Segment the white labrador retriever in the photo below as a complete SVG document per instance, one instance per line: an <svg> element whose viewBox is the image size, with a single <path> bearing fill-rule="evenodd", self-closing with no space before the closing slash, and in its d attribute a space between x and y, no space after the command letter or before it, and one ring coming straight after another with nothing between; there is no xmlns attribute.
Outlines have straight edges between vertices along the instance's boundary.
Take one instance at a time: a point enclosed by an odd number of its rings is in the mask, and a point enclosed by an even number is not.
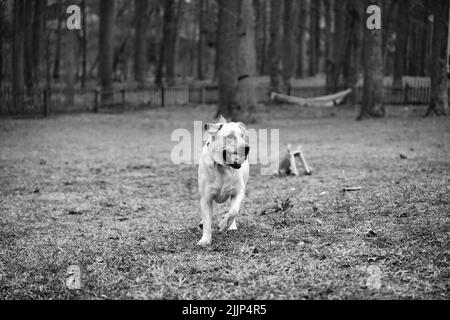
<svg viewBox="0 0 450 320"><path fill-rule="evenodd" d="M214 124L206 124L205 129L210 136L203 148L199 164L198 177L199 189L201 196L201 207L203 231L203 235L198 245L204 247L210 244L212 239L212 224L213 202L223 203L231 198L231 207L219 225L219 231L236 230L236 219L245 195L245 190L249 175L249 169L248 156L250 148L246 141L248 138L248 132L244 124L234 122L228 123L222 116L218 123Z"/></svg>

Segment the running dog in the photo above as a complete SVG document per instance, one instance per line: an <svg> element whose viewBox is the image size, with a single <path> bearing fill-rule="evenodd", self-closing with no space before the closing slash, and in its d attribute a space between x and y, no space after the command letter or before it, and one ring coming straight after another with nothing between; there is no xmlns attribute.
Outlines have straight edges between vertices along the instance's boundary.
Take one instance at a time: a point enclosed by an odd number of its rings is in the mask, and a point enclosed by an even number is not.
<svg viewBox="0 0 450 320"><path fill-rule="evenodd" d="M250 149L249 144L245 141L248 140L248 130L243 123L232 122L228 123L222 116L217 124L205 124L205 131L209 134L209 138L203 148L199 163L198 177L199 189L201 196L201 210L203 230L203 235L201 239L198 243L199 246L205 247L211 244L212 236L212 223L213 203L224 203L231 198L231 205L229 210L219 225L219 231L237 230L236 219L245 196L245 191L249 175L249 169L248 156Z"/></svg>

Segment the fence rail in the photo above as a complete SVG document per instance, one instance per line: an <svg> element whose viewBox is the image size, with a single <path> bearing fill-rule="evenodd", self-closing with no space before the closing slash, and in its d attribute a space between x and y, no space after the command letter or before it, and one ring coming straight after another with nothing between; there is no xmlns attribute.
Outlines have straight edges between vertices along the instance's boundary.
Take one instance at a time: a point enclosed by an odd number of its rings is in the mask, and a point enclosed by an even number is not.
<svg viewBox="0 0 450 320"><path fill-rule="evenodd" d="M121 89L109 91L88 90L52 89L43 89L16 91L8 88L0 89L0 115L47 115L51 113L84 112L97 112L102 109L120 106L150 106L154 107L179 106L194 104L214 104L218 102L218 86L203 86L201 87L152 87L140 89ZM384 87L384 103L392 105L403 105L407 104L424 105L428 104L430 99L430 87L402 86L404 87ZM321 96L328 94L326 87L291 87L288 91L289 95L305 98ZM268 87L258 87L256 91L258 103L270 103L269 95L270 91ZM355 103L360 103L362 99L362 88L358 87L354 92ZM346 88L338 88L343 91Z"/></svg>

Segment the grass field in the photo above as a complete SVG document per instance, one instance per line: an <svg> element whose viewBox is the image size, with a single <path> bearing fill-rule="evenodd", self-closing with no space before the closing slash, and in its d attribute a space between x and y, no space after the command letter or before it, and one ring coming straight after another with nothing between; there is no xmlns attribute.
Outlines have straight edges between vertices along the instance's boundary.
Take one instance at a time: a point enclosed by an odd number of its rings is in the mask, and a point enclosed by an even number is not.
<svg viewBox="0 0 450 320"><path fill-rule="evenodd" d="M292 107L266 108L259 113L259 124L254 128L279 128L282 143L302 144L307 158L314 171L313 176L291 177L260 176L259 166L252 166L248 193L236 233L213 234L213 245L206 250L195 246L200 237L196 166L171 164L170 152L175 143L170 141L170 133L177 128L192 129L194 120L210 120L215 107L157 109L119 114L80 114L41 119L1 119L0 127L0 299L289 299L448 299L450 295L450 204L450 122L448 118L422 118L411 108L391 108L387 119L356 122L354 110L316 112ZM66 289L66 270L71 265L79 266L82 274L83 289L74 291ZM361 186L361 192L342 193L342 187ZM216 223L227 208L221 205L216 211Z"/></svg>

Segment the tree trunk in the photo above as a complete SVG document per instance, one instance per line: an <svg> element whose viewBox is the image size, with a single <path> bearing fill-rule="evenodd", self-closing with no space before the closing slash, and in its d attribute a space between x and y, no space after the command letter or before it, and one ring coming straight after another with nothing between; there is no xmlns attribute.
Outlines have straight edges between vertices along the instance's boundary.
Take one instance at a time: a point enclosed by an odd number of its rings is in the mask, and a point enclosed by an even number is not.
<svg viewBox="0 0 450 320"><path fill-rule="evenodd" d="M147 39L148 19L147 15L148 7L148 0L135 0L135 57L134 66L135 80L142 86L145 81L146 72L147 68Z"/></svg>
<svg viewBox="0 0 450 320"><path fill-rule="evenodd" d="M157 70L155 81L157 85L162 85L162 80L165 73L166 81L169 86L174 84L175 78L175 65L176 33L175 1L176 0L165 0L164 3L163 30L163 37L160 49L160 53Z"/></svg>
<svg viewBox="0 0 450 320"><path fill-rule="evenodd" d="M217 115L222 115L225 117L232 117L236 102L237 61L238 40L237 35L238 35L237 20L239 9L239 0L218 0L219 8L218 35L217 54L217 68L219 92L219 105Z"/></svg>
<svg viewBox="0 0 450 320"><path fill-rule="evenodd" d="M363 99L359 119L374 117L384 117L385 113L385 109L383 103L383 90L382 37L382 30L371 30L367 28L364 28L364 46L363 50L364 54L363 60L364 70L364 76ZM371 0L370 4L374 4L380 6L380 0ZM365 4L369 5L369 0Z"/></svg>
<svg viewBox="0 0 450 320"><path fill-rule="evenodd" d="M335 5L335 0L323 0L325 12L326 22L326 57L325 64L326 82L327 92L330 93L337 92L335 84L335 75L337 67L337 57L339 53L339 48L333 40L337 38L336 26ZM342 6L341 2L339 0L339 6ZM341 19L343 17L337 17Z"/></svg>
<svg viewBox="0 0 450 320"><path fill-rule="evenodd" d="M181 62L182 72L183 78L190 77L194 78L199 79L198 75L198 71L200 57L198 55L199 51L202 55L201 60L202 63L201 68L202 78L204 78L203 71L204 40L204 37L202 40L202 48L199 50L200 35L199 21L197 21L197 23L194 22L190 24L189 33L189 54L178 56L178 61ZM196 18L199 20L198 5L197 8L197 14ZM199 33L199 37L197 40L197 31Z"/></svg>
<svg viewBox="0 0 450 320"><path fill-rule="evenodd" d="M76 58L78 50L77 42L78 44L77 34L75 30L64 30L65 36L65 43L63 48L64 54L65 76L64 74L65 81L65 85L68 93L67 96L67 105L73 105L74 101L74 96L73 92L75 88L76 78Z"/></svg>
<svg viewBox="0 0 450 320"><path fill-rule="evenodd" d="M87 32L86 13L87 15L86 8L86 0L82 0L81 2L82 20L82 31L81 46L82 61L81 80L81 89L85 89L86 85L87 71Z"/></svg>
<svg viewBox="0 0 450 320"><path fill-rule="evenodd" d="M282 71L282 41L283 37L282 28L283 6L283 2L279 0L271 0L271 10L270 33L270 46L269 50L270 64L271 68L270 72L271 82L270 80L271 91L279 93L285 93L285 87L283 82Z"/></svg>
<svg viewBox="0 0 450 320"><path fill-rule="evenodd" d="M204 16L205 42L206 49L205 50L205 58L204 69L205 77L217 79L216 68L216 62L217 36L217 31L218 27L217 18L218 16L216 2L217 1L205 0Z"/></svg>
<svg viewBox="0 0 450 320"><path fill-rule="evenodd" d="M270 27L271 29L270 22L270 12L271 4L270 0L266 0L263 2L264 6L264 22L263 20L264 28L263 27L264 35L264 42L263 46L264 54L264 59L262 69L262 74L266 75L270 75L270 70L271 68L269 55L270 47Z"/></svg>
<svg viewBox="0 0 450 320"><path fill-rule="evenodd" d="M428 16L428 11L426 7L422 10L422 15L420 20L421 22L421 44L420 65L420 76L427 76L427 67L426 62L427 48ZM424 0L420 1L423 5L424 1Z"/></svg>
<svg viewBox="0 0 450 320"><path fill-rule="evenodd" d="M414 34L414 29L412 25L408 25L406 41L406 51L405 49L406 54L404 58L404 68L403 70L405 75L410 74L411 74L413 66L412 66L413 48L412 43Z"/></svg>
<svg viewBox="0 0 450 320"><path fill-rule="evenodd" d="M3 81L3 80L5 76L4 65L5 65L4 60L4 33L6 32L5 27L5 22L6 6L5 2L0 2L0 90L2 89Z"/></svg>
<svg viewBox="0 0 450 320"><path fill-rule="evenodd" d="M306 21L307 23L307 15L306 0L298 0L299 2L298 7L299 5L299 18L298 25L299 23L298 29L299 27L298 36L298 44L297 67L296 74L298 78L303 78L305 75L305 66L306 50L305 37L307 26Z"/></svg>
<svg viewBox="0 0 450 320"><path fill-rule="evenodd" d="M430 11L434 16L434 28L432 40L432 48L430 73L431 79L431 97L429 107L425 116L434 115L449 115L448 92L448 78L447 73L449 30L449 4L448 0L434 0L429 2Z"/></svg>
<svg viewBox="0 0 450 320"><path fill-rule="evenodd" d="M33 82L38 86L41 79L42 73L42 69L41 65L42 59L42 49L41 45L43 41L44 23L44 19L45 7L46 3L42 0L34 0L34 14L33 25L32 50L33 54L32 56L34 68L33 77Z"/></svg>
<svg viewBox="0 0 450 320"><path fill-rule="evenodd" d="M355 88L358 83L360 71L362 53L361 48L361 44L363 41L363 30L368 29L362 26L366 22L362 20L362 12L367 8L361 4L365 4L360 0L347 0L347 14L348 16L346 28L346 51L343 61L343 68L344 84L346 88ZM353 92L348 99L350 103L355 103L356 97L355 93Z"/></svg>
<svg viewBox="0 0 450 320"><path fill-rule="evenodd" d="M434 24L433 21L433 15L432 15L427 1L426 4L428 9L427 12L428 12L427 17L428 24L427 27L427 42L426 49L427 47L426 54L425 64L426 66L426 74L430 76L431 70L432 49L433 41L432 43L433 37Z"/></svg>
<svg viewBox="0 0 450 320"><path fill-rule="evenodd" d="M333 49L330 53L329 67L329 71L327 74L327 86L329 92L335 92L339 91L340 82L339 82L342 71L343 65L345 58L345 46L341 45L345 42L346 38L345 29L346 14L346 10L347 0L335 0L334 4L335 26L335 30L333 38L330 40L334 43L332 45Z"/></svg>
<svg viewBox="0 0 450 320"><path fill-rule="evenodd" d="M165 31L164 35L165 47L165 62L166 80L168 85L170 86L174 85L175 77L175 66L176 32L176 25L175 4L175 0L165 0L164 21L164 25Z"/></svg>
<svg viewBox="0 0 450 320"><path fill-rule="evenodd" d="M157 64L155 78L155 84L162 87L163 83L164 70L165 62L165 49L166 45L164 39L164 35L163 38L160 44Z"/></svg>
<svg viewBox="0 0 450 320"><path fill-rule="evenodd" d="M398 0L399 4L398 10L396 31L397 39L396 44L396 48L394 60L394 86L402 87L402 80L404 73L405 63L405 59L407 55L407 45L409 17L409 0Z"/></svg>
<svg viewBox="0 0 450 320"><path fill-rule="evenodd" d="M25 85L24 72L24 29L25 0L15 0L13 4L13 26L12 30L13 34L12 57L12 83L14 91L18 92L23 90Z"/></svg>
<svg viewBox="0 0 450 320"><path fill-rule="evenodd" d="M383 41L383 57L384 75L387 76L391 75L393 67L391 67L392 53L392 47L393 40L392 36L393 32L392 27L393 17L396 10L397 4L397 0L390 0L382 4L383 6L382 10L387 13L382 15Z"/></svg>
<svg viewBox="0 0 450 320"><path fill-rule="evenodd" d="M53 78L56 80L60 78L60 70L61 52L62 32L63 32L62 27L63 21L62 17L63 17L62 13L63 11L61 2L57 2L56 7L58 8L59 16L58 14L57 24L58 22L57 29L57 34L55 54L54 61L53 74Z"/></svg>
<svg viewBox="0 0 450 320"><path fill-rule="evenodd" d="M418 67L419 69L419 76L423 76L422 77L426 76L426 68L425 64L426 54L427 47L426 49L427 23L427 9L425 5L423 9L421 7L419 17L418 15L420 38L420 45L419 43L420 48L419 59L420 59ZM420 2L423 6L424 1L425 0L420 0Z"/></svg>
<svg viewBox="0 0 450 320"><path fill-rule="evenodd" d="M267 31L266 27L267 23L267 0L254 0L256 16L256 40L257 54L258 52L257 59L257 68L259 75L264 75L266 68L266 62L267 54L266 56L267 40Z"/></svg>
<svg viewBox="0 0 450 320"><path fill-rule="evenodd" d="M177 63L179 60L179 52L180 40L179 33L180 25L182 25L182 21L184 12L185 4L185 0L178 0L175 13L176 13L175 18L175 26L174 30L172 34L173 48L172 59L170 63L174 64L172 68L173 70L173 75L168 81L170 86L175 85L175 80L178 73L177 70L178 65Z"/></svg>
<svg viewBox="0 0 450 320"><path fill-rule="evenodd" d="M33 88L33 82L34 66L34 61L33 54L34 56L33 47L33 23L32 25L33 17L33 1L27 0L29 1L25 1L24 30L25 28L24 35L24 59L25 67L24 65L25 78L25 82L26 86L29 90Z"/></svg>
<svg viewBox="0 0 450 320"><path fill-rule="evenodd" d="M319 65L320 43L320 0L311 0L310 3L310 33L309 31L310 37L309 41L310 51L310 65L309 72L310 76L315 76L318 72Z"/></svg>
<svg viewBox="0 0 450 320"><path fill-rule="evenodd" d="M51 61L51 39L52 31L50 27L49 29L48 22L49 19L47 15L44 15L44 29L43 29L45 41L45 86L47 90L50 90L52 85L52 69L51 71L52 66ZM47 1L45 1L45 4L47 4Z"/></svg>
<svg viewBox="0 0 450 320"><path fill-rule="evenodd" d="M122 39L120 44L114 48L113 59L113 78L119 81L125 81L127 74L125 66L127 61L128 57L134 53L128 51L129 45L128 47L129 38L131 37L131 33L129 31Z"/></svg>
<svg viewBox="0 0 450 320"><path fill-rule="evenodd" d="M422 42L421 44L420 33L420 28L419 24L417 24L411 23L411 38L410 45L411 49L410 66L409 70L406 75L417 76L419 76L420 72L419 68L420 66L420 57Z"/></svg>
<svg viewBox="0 0 450 320"><path fill-rule="evenodd" d="M100 0L100 15L99 38L99 74L101 87L103 91L107 91L102 96L102 101L109 104L113 98L113 94L110 92L113 88L113 66L114 44L114 31L115 9L115 0Z"/></svg>
<svg viewBox="0 0 450 320"><path fill-rule="evenodd" d="M255 26L255 18L253 4L253 0L240 0L241 6L239 24L238 64L237 68L238 72L237 99L237 108L232 110L232 121L241 121L247 123L253 123L256 121L254 114L257 106L256 87L255 81L256 71L256 59Z"/></svg>
<svg viewBox="0 0 450 320"><path fill-rule="evenodd" d="M203 66L204 62L204 58L205 40L204 42L206 32L205 28L204 17L205 12L204 11L204 1L206 0L199 0L198 5L198 27L199 35L197 46L197 78L200 80L204 80L204 70Z"/></svg>
<svg viewBox="0 0 450 320"><path fill-rule="evenodd" d="M283 46L283 80L286 86L291 86L291 79L295 76L296 72L297 65L298 45L297 43L299 26L298 23L299 13L298 0L285 0L284 19Z"/></svg>

